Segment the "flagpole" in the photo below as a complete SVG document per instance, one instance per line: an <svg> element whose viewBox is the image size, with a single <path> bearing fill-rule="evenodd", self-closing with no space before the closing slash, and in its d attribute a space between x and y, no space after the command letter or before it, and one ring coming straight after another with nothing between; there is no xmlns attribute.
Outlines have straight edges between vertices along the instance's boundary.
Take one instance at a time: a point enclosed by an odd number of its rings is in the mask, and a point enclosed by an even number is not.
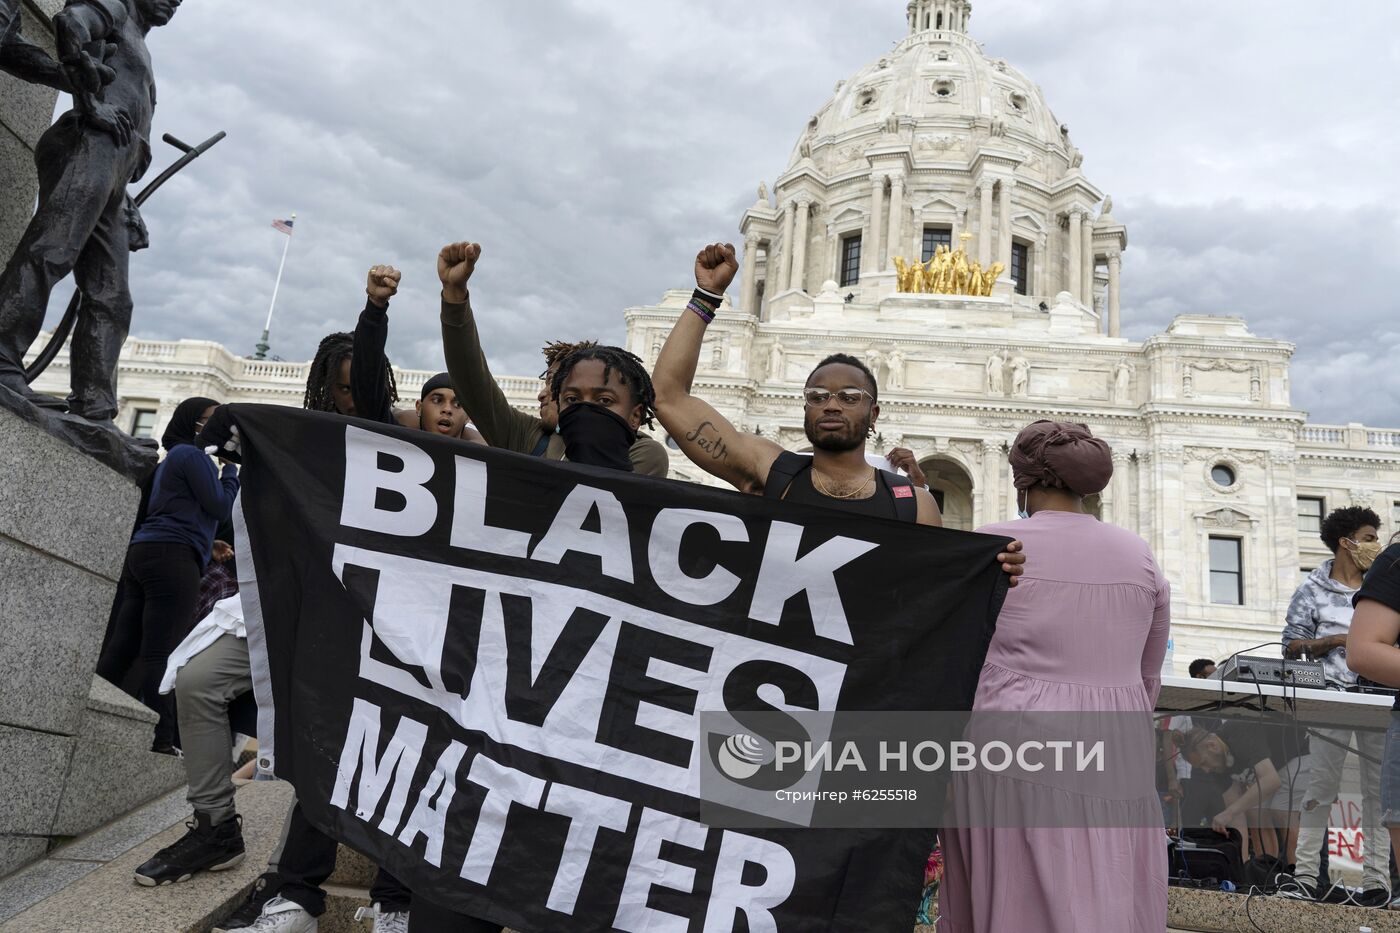
<svg viewBox="0 0 1400 933"><path fill-rule="evenodd" d="M270 330L278 294L293 233L288 233L275 282L268 314L263 332L260 340L256 347L254 359L264 360L270 347L269 340ZM295 211L289 217L294 223L296 216Z"/></svg>

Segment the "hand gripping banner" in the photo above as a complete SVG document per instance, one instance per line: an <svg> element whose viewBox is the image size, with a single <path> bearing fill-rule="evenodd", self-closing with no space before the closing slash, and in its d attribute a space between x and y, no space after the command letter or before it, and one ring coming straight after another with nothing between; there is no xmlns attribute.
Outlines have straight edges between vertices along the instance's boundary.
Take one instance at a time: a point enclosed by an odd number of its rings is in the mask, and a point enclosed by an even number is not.
<svg viewBox="0 0 1400 933"><path fill-rule="evenodd" d="M706 734L701 716L848 711L968 710L1006 584L995 558L1006 539L865 518L689 484L532 458L395 427L278 407L235 405L227 413L240 429L244 464L238 522L241 580L258 701L263 764L294 785L307 819L402 878L417 897L527 933L562 930L692 933L908 930L936 827L816 829L785 823L739 830L724 827L703 804L702 775L761 741L753 736Z"/></svg>

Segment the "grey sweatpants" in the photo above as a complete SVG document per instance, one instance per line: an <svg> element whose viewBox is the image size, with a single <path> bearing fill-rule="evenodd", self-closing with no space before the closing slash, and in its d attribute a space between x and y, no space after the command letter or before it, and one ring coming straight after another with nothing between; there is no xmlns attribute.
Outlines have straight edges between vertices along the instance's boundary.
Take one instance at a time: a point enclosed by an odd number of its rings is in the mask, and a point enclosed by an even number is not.
<svg viewBox="0 0 1400 933"><path fill-rule="evenodd" d="M234 699L252 689L247 641L232 635L224 635L188 662L178 673L175 687L181 742L189 787L187 799L195 811L208 813L213 823L221 822L235 814L235 789L232 783L232 739L228 716L229 705Z"/></svg>

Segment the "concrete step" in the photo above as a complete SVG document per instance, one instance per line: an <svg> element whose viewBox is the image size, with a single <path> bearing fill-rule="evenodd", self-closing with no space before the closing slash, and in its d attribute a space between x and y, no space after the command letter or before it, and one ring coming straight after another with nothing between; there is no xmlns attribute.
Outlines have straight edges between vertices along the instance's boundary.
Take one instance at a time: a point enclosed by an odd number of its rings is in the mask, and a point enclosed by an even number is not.
<svg viewBox="0 0 1400 933"><path fill-rule="evenodd" d="M237 868L217 873L203 873L181 884L151 889L136 885L133 870L159 849L176 841L184 832L189 809L173 794L163 820L171 820L162 831L103 843L101 831L56 851L48 860L0 882L0 907L23 896L23 888L47 887L41 900L31 897L31 905L0 924L2 933L203 933L241 903L277 845L285 816L293 798L291 786L281 782L254 782L239 789L237 807L243 818L246 858Z"/></svg>
<svg viewBox="0 0 1400 933"><path fill-rule="evenodd" d="M94 678L51 833L53 837L76 837L104 825L185 783L185 770L179 759L149 752L157 714L100 677Z"/></svg>

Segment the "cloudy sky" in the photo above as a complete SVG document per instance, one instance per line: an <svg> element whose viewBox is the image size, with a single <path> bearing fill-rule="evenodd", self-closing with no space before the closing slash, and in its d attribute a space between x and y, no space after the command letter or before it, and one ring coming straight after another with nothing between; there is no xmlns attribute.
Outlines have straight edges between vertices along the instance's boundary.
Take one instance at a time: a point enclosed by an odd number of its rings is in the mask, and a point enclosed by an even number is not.
<svg viewBox="0 0 1400 933"><path fill-rule="evenodd" d="M404 269L404 288L394 306L389 353L401 366L440 367L434 258L443 242L480 240L485 255L472 284L474 301L497 372L534 375L543 338L590 336L621 340L623 307L654 303L667 287L687 287L696 245L737 236L737 223L761 179L773 183L807 120L842 80L904 36L904 0L536 0L532 2L315 0L242 3L188 0L171 24L150 37L161 89L156 129L195 142L222 128L229 138L164 189L145 209L155 246L135 259L137 336L211 339L248 353L261 332L283 239L269 223L296 210L298 223L273 329L274 354L306 360L323 333L352 326L368 265L386 261ZM1400 4L1385 0L1320 5L1300 0L1183 0L1172 2L977 0L971 30L993 56L1009 59L1038 82L1086 155L1085 172L1115 199L1115 215L1130 227L1123 296L1128 336L1147 337L1185 311L1243 315L1255 333L1295 341L1294 400L1320 421L1400 426L1400 325L1397 321L1397 82L1400 60ZM161 145L158 167L174 152Z"/></svg>

